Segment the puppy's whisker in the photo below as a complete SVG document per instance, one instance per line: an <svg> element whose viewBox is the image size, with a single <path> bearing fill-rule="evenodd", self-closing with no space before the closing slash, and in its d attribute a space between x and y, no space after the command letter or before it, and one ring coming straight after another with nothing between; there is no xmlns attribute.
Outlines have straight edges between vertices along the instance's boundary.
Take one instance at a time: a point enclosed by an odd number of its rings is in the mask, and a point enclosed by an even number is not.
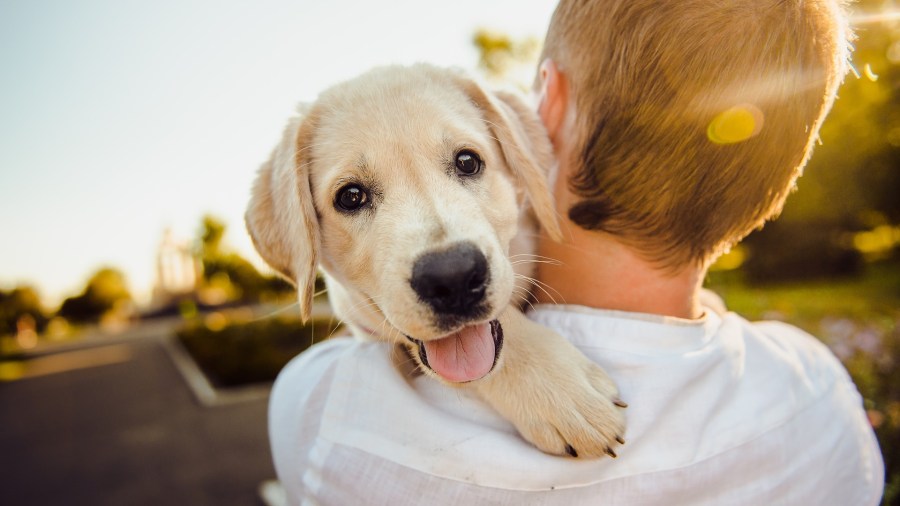
<svg viewBox="0 0 900 506"><path fill-rule="evenodd" d="M371 297L367 297L353 304L350 309L350 312L354 312L358 311L372 307L377 307L376 303Z"/></svg>
<svg viewBox="0 0 900 506"><path fill-rule="evenodd" d="M525 298L525 299L521 304L522 307L527 306L530 310L534 310L534 305L529 298Z"/></svg>
<svg viewBox="0 0 900 506"><path fill-rule="evenodd" d="M528 288L521 286L514 286L512 293L512 297L527 297L530 295L530 291ZM524 279L524 277L519 276L520 279Z"/></svg>
<svg viewBox="0 0 900 506"><path fill-rule="evenodd" d="M526 280L532 283L535 287L543 292L554 304L558 304L556 299L548 290L552 290L558 296L564 300L564 298L559 292L549 285L533 277L527 276L520 274L515 274L516 278Z"/></svg>
<svg viewBox="0 0 900 506"><path fill-rule="evenodd" d="M520 309L524 310L526 306L530 309L534 310L534 298L532 292L525 288L518 287L514 289L511 299L511 302Z"/></svg>
<svg viewBox="0 0 900 506"><path fill-rule="evenodd" d="M501 126L491 121L486 118L480 118L482 122L493 127L494 127L494 129L502 130ZM488 135L488 137L495 140L502 146L504 145L504 142L496 137L491 135Z"/></svg>
<svg viewBox="0 0 900 506"><path fill-rule="evenodd" d="M295 302L286 305L282 307L274 309L266 314L259 316L250 320L250 322L258 322L272 318L291 309L299 308L299 302Z"/></svg>
<svg viewBox="0 0 900 506"><path fill-rule="evenodd" d="M326 145L323 143L318 143L312 144L312 143L304 146L300 149L296 151L297 155L301 154L306 151L311 149L321 147Z"/></svg>
<svg viewBox="0 0 900 506"><path fill-rule="evenodd" d="M552 258L535 255L521 254L519 255L514 255L510 256L510 263L513 265L538 264L542 264L558 266L564 265L564 263L558 260Z"/></svg>
<svg viewBox="0 0 900 506"><path fill-rule="evenodd" d="M392 325L384 315L381 322L380 321L379 330L377 336L386 340L394 342L400 342L406 339L401 332Z"/></svg>
<svg viewBox="0 0 900 506"><path fill-rule="evenodd" d="M540 260L517 260L511 262L512 265L533 264L542 264L555 265L559 266L563 265L560 261Z"/></svg>
<svg viewBox="0 0 900 506"><path fill-rule="evenodd" d="M372 307L378 308L376 302L370 297L366 298L356 303L350 308L349 313L351 314L355 314L363 312L362 310ZM346 318L341 318L338 322L338 324L332 331L326 339L329 339L334 336L335 333L341 325L347 325L351 322Z"/></svg>
<svg viewBox="0 0 900 506"><path fill-rule="evenodd" d="M529 258L543 261L549 263L557 263L562 266L562 262L558 260L553 258L535 254L522 253L509 256L510 260L517 260L521 258Z"/></svg>
<svg viewBox="0 0 900 506"><path fill-rule="evenodd" d="M511 302L516 306L521 308L526 305L530 305L530 297L526 294L514 293L511 298Z"/></svg>
<svg viewBox="0 0 900 506"><path fill-rule="evenodd" d="M342 319L338 321L334 327L325 338L323 341L328 340L334 337L336 332L342 327L345 323L343 319ZM315 342L314 338L313 341Z"/></svg>
<svg viewBox="0 0 900 506"><path fill-rule="evenodd" d="M370 307L375 305L373 301L369 297L368 299L362 300L356 303L350 308L349 313L352 314L356 314L361 311L365 308ZM347 325L351 322L346 318L340 318L338 321L338 326L343 325ZM337 328L335 328L329 338L336 332Z"/></svg>
<svg viewBox="0 0 900 506"><path fill-rule="evenodd" d="M378 335L386 338L389 340L395 340L394 337L398 337L399 332L390 324L386 318L383 318L380 324L379 333Z"/></svg>
<svg viewBox="0 0 900 506"><path fill-rule="evenodd" d="M355 304L350 308L350 312L354 314L370 308L378 308L377 303L369 298L368 300L364 300L359 302Z"/></svg>
<svg viewBox="0 0 900 506"><path fill-rule="evenodd" d="M549 293L548 289L553 291L562 301L563 305L565 302L565 297L558 291L548 284L535 279L535 286L548 296L553 304L559 304L556 298L553 294Z"/></svg>

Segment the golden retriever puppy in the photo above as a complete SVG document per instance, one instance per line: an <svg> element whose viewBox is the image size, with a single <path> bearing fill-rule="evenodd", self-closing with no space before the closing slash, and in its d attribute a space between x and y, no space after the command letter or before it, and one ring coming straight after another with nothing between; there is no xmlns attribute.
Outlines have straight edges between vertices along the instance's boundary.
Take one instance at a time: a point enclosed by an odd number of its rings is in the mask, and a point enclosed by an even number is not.
<svg viewBox="0 0 900 506"><path fill-rule="evenodd" d="M611 454L625 427L616 388L607 375L559 335L526 319L512 300L527 297L531 244L540 224L546 233L559 237L546 171L553 165L552 149L534 112L514 94L489 92L459 72L420 65L380 68L324 91L315 103L301 107L300 116L290 120L282 140L258 174L246 216L248 230L263 259L297 285L302 316L309 318L317 269L324 273L332 308L358 338L389 340L405 347L422 371L451 385L474 390L516 427L523 437L547 453L587 457Z"/></svg>

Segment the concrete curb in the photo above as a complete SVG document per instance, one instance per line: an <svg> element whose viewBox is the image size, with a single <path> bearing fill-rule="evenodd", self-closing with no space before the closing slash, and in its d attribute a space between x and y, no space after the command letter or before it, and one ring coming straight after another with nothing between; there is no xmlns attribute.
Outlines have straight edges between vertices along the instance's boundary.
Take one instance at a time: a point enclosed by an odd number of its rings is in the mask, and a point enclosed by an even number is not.
<svg viewBox="0 0 900 506"><path fill-rule="evenodd" d="M208 379L175 335L169 335L162 339L163 347L186 383L199 404L205 407L214 407L264 399L268 397L271 390L271 384L265 383L225 389L216 389Z"/></svg>

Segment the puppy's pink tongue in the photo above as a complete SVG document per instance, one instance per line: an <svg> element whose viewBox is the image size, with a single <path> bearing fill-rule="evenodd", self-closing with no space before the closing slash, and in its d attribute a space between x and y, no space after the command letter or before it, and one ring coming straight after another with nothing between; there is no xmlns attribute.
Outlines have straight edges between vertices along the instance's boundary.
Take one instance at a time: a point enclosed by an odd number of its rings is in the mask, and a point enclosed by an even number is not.
<svg viewBox="0 0 900 506"><path fill-rule="evenodd" d="M446 380L452 382L465 382L479 379L487 374L492 369L495 358L495 345L491 329L490 322L466 327L455 333L443 338L424 342L428 365L439 375Z"/></svg>

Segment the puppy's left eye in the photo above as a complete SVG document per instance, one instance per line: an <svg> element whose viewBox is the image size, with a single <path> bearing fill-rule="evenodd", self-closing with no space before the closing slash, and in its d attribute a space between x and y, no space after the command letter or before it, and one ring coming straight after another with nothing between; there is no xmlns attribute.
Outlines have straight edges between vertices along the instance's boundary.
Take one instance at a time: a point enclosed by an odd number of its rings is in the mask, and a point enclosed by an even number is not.
<svg viewBox="0 0 900 506"><path fill-rule="evenodd" d="M337 194L335 200L335 205L341 210L349 212L355 211L363 207L368 203L369 199L367 191L359 185L353 184L348 184L340 189Z"/></svg>
<svg viewBox="0 0 900 506"><path fill-rule="evenodd" d="M477 154L469 150L463 150L456 154L455 164L458 176L473 176L479 174L483 168L483 161Z"/></svg>

